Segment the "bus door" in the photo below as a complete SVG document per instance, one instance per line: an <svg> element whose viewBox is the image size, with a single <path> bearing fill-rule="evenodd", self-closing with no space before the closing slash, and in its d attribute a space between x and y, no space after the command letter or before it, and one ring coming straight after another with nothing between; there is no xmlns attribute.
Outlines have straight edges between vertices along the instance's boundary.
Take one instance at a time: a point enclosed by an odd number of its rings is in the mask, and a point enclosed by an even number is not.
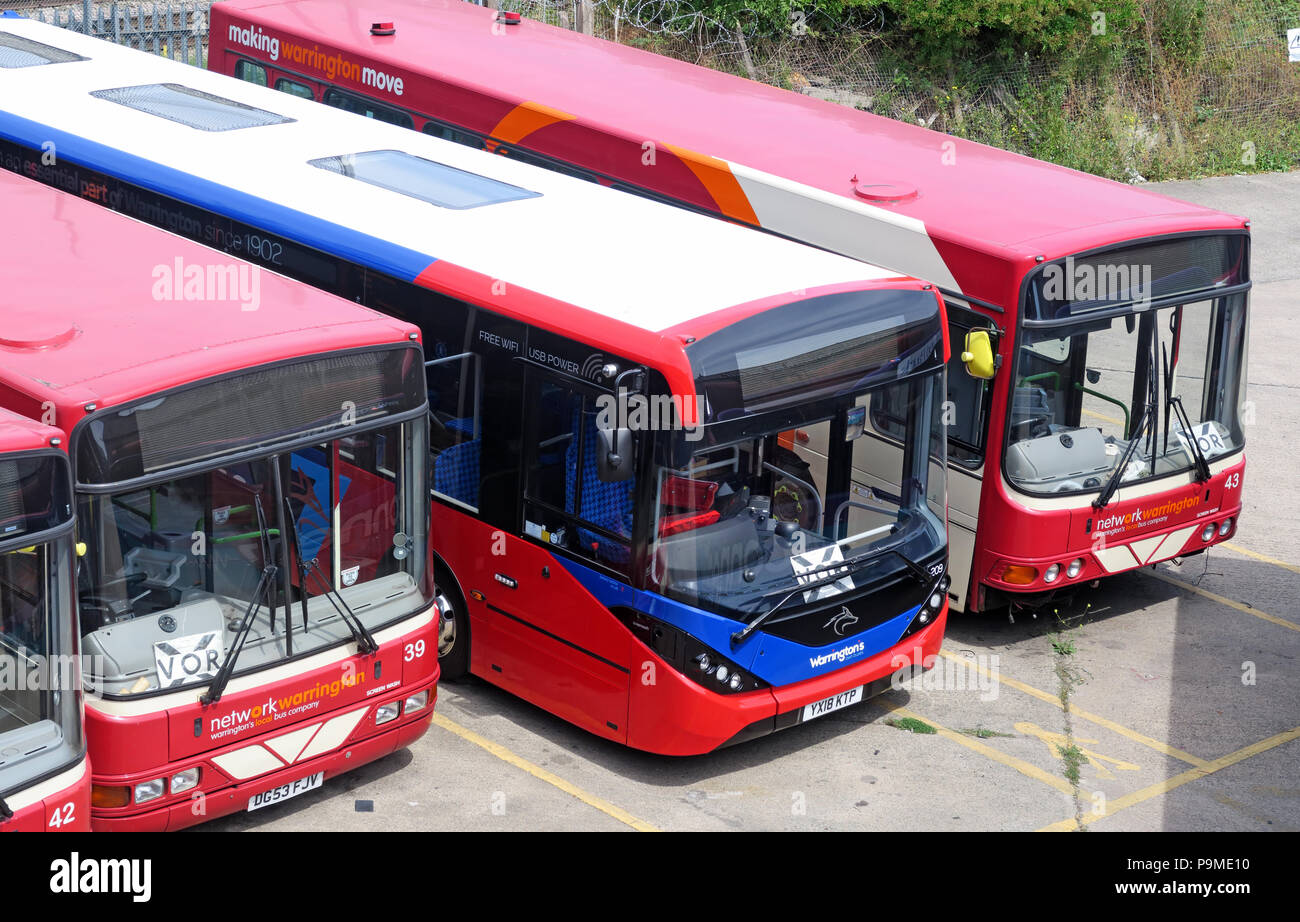
<svg viewBox="0 0 1300 922"><path fill-rule="evenodd" d="M618 620L583 587L579 577L626 582L630 567L637 478L608 481L600 475L599 389L582 385L576 379L529 367L524 394L522 523L523 541L505 557L484 559L493 569L491 594L501 601L491 623L493 658L489 679L605 737L625 741L631 653L628 635Z"/></svg>

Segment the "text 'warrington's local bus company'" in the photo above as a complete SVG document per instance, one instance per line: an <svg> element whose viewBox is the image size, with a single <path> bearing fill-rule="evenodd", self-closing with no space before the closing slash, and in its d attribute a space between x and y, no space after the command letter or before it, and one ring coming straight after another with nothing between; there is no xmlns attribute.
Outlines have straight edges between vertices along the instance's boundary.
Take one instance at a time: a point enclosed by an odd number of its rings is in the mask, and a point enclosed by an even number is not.
<svg viewBox="0 0 1300 922"><path fill-rule="evenodd" d="M225 0L212 6L209 68L290 94L759 228L935 282L945 296L954 359L946 383L952 604L976 612L1009 603L1034 605L1103 576L1201 552L1235 534L1242 505L1250 224L1241 218L822 100L466 3ZM349 63L332 77L312 62L270 58L264 41L307 47ZM246 31L264 37L261 48L239 43Z"/></svg>
<svg viewBox="0 0 1300 922"><path fill-rule="evenodd" d="M49 58L77 60L0 75L0 157L10 168L59 181L41 162L41 142L54 138L64 178L145 220L173 221L199 240L262 240L253 261L415 324L424 336L431 415L425 447L432 463L434 577L442 620L439 649L444 677L471 672L603 737L660 754L696 754L802 723L886 690L899 667L931 665L941 643L947 611L943 398L947 349L944 305L932 286L914 278L181 64L21 19L0 19L0 40L40 43Z"/></svg>
<svg viewBox="0 0 1300 922"><path fill-rule="evenodd" d="M6 605L4 647L73 650L76 642L60 633L79 621L91 790L68 817L102 830L171 830L286 799L411 743L427 730L435 701L437 617L427 565L427 398L417 329L26 178L4 173L0 175L0 249L25 271L7 278L0 406L33 420L47 417L65 431L73 478L47 524L33 517L30 535L0 542L4 575L37 587L49 580L48 607L63 614L42 635ZM28 696L27 748L46 743L46 775L81 753L78 689ZM64 538L73 502L82 555L74 588ZM257 278L258 308L246 310L244 286L229 283L241 276ZM167 277L180 263L188 280L181 304ZM41 508L35 481L23 501L34 516ZM5 755L0 782L12 775Z"/></svg>

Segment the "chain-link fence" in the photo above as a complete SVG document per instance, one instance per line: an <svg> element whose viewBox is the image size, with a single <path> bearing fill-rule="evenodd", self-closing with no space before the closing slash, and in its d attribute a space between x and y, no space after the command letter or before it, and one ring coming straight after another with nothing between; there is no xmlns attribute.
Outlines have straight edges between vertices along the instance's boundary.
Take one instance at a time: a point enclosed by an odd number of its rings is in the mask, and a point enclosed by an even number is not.
<svg viewBox="0 0 1300 922"><path fill-rule="evenodd" d="M1165 60L1156 47L1143 47L1103 67L1083 64L1081 56L1025 57L1011 62L994 56L953 62L946 75L929 74L908 64L896 30L886 28L885 19L857 20L851 29L823 21L807 22L797 13L780 33L760 28L758 18L742 15L727 25L698 12L687 0L467 0L519 12L530 18L730 72L832 102L922 125L1115 178L1157 178L1300 166L1300 63L1287 63L1286 30L1300 27L1300 14L1286 13L1279 0L1209 0L1214 12L1205 18L1203 42L1194 60ZM207 42L207 2L77 3L59 6L20 0L17 7L44 21L80 30L203 66Z"/></svg>
<svg viewBox="0 0 1300 922"><path fill-rule="evenodd" d="M25 0L0 0L0 6L20 12L27 17L203 67L206 63L209 2L149 2L119 3L81 2L55 5Z"/></svg>

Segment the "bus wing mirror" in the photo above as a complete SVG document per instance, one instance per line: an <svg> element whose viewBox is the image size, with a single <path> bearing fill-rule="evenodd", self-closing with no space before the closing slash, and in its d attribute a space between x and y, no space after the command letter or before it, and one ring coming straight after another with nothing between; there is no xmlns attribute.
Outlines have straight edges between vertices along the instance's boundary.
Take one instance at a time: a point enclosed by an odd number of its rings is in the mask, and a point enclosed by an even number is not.
<svg viewBox="0 0 1300 922"><path fill-rule="evenodd" d="M597 475L601 482L618 482L632 479L634 475L633 462L633 441L631 429L626 428L597 428L598 444Z"/></svg>
<svg viewBox="0 0 1300 922"><path fill-rule="evenodd" d="M973 377L986 380L994 377L998 366L997 358L994 354L988 330L973 330L967 333L965 340L965 348L960 357L968 373Z"/></svg>

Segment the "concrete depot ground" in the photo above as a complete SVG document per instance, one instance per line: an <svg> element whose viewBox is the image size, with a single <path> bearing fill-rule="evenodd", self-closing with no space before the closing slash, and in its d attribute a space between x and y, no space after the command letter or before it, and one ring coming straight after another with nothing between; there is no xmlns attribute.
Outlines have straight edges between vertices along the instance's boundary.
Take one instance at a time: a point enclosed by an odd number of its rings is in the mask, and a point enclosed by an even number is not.
<svg viewBox="0 0 1300 922"><path fill-rule="evenodd" d="M1114 577L1076 598L1060 617L996 614L952 617L941 662L988 689L936 690L921 682L782 733L696 759L664 759L609 744L479 680L443 685L432 729L412 747L281 805L208 823L207 830L827 830L1067 830L1083 822L1095 830L1294 830L1300 827L1300 557L1300 380L1292 376L1300 349L1293 290L1300 273L1299 172L1157 184L1157 191L1252 217L1254 234L1247 477L1241 530L1228 544L1186 562ZM1068 731L1058 695L1064 681L1072 688L1070 726L1082 759L1077 791L1070 783L1058 748ZM887 721L916 717L939 732L915 735ZM1076 651L1061 657L1053 643Z"/></svg>

